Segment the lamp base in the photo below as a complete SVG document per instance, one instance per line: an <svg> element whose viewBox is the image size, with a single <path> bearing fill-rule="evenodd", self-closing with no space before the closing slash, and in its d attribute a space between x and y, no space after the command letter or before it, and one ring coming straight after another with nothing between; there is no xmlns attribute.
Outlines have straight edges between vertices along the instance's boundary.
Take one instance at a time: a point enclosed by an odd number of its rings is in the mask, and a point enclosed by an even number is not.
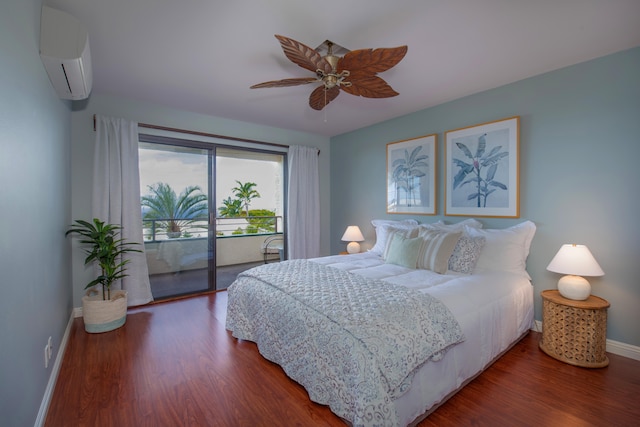
<svg viewBox="0 0 640 427"><path fill-rule="evenodd" d="M350 242L347 246L347 251L349 254L353 254L361 252L360 251L360 244L357 242Z"/></svg>
<svg viewBox="0 0 640 427"><path fill-rule="evenodd" d="M558 282L558 290L563 297L573 300L585 300L591 295L591 287L588 281L584 277L573 275L564 275Z"/></svg>

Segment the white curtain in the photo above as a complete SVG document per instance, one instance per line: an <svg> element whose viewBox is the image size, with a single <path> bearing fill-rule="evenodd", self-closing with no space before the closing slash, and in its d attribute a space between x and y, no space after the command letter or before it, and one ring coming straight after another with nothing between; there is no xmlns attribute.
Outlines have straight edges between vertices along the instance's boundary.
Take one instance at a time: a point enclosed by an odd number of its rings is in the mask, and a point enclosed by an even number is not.
<svg viewBox="0 0 640 427"><path fill-rule="evenodd" d="M304 146L290 146L288 152L288 168L289 172L288 187L288 209L287 246L289 259L311 258L320 256L320 212L318 158L318 149Z"/></svg>
<svg viewBox="0 0 640 427"><path fill-rule="evenodd" d="M121 237L130 242L138 242L137 248L144 251L140 198L140 183L138 161L138 123L115 118L96 116L96 137L94 161L93 198L92 204L93 216L109 223L122 225ZM145 253L132 252L125 255L130 261L127 265L127 277L112 286L128 291L128 305L132 306L145 304L153 300L151 291Z"/></svg>

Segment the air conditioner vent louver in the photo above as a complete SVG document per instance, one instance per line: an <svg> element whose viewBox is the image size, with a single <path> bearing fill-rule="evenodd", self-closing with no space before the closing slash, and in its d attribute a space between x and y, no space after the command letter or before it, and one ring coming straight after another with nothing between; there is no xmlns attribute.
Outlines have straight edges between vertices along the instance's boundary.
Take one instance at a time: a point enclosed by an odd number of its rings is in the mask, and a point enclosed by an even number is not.
<svg viewBox="0 0 640 427"><path fill-rule="evenodd" d="M86 28L74 17L66 13L43 5L41 19L40 55L51 82L59 97L64 99L79 100L87 98L92 90L92 73L88 34Z"/></svg>

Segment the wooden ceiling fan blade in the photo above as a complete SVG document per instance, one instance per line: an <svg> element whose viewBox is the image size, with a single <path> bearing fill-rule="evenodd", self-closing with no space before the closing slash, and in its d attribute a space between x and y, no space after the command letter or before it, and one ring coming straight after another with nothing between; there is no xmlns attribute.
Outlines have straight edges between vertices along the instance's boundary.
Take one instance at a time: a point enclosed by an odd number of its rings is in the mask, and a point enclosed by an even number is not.
<svg viewBox="0 0 640 427"><path fill-rule="evenodd" d="M286 57L295 64L314 73L314 77L284 79L275 81L268 81L254 85L250 88L283 87L319 82L323 84L313 90L309 98L309 105L316 110L321 110L338 96L341 89L350 94L370 98L384 98L396 96L400 94L376 74L394 67L403 59L407 52L407 46L401 46L393 48L363 49L348 52L340 58L332 54L333 43L327 41L328 45L327 55L323 56L320 52L304 44L290 38L276 34L275 36L280 43Z"/></svg>
<svg viewBox="0 0 640 427"><path fill-rule="evenodd" d="M301 67L314 72L319 69L327 73L331 73L331 65L315 50L299 42L284 36L279 35L275 35L281 45L284 52L288 59Z"/></svg>
<svg viewBox="0 0 640 427"><path fill-rule="evenodd" d="M257 84L250 87L252 89L258 88L279 87L286 87L318 82L318 79L314 77L307 77L305 78L293 78L274 81L269 81Z"/></svg>
<svg viewBox="0 0 640 427"><path fill-rule="evenodd" d="M393 67L403 59L408 49L406 45L393 48L362 49L349 52L342 57L338 63L338 71L347 70L351 72L362 70L367 70L369 74L373 74L383 72Z"/></svg>
<svg viewBox="0 0 640 427"><path fill-rule="evenodd" d="M340 91L337 85L327 90L324 85L318 87L311 93L309 101L309 105L316 110L322 110L324 107L338 96Z"/></svg>
<svg viewBox="0 0 640 427"><path fill-rule="evenodd" d="M364 75L360 77L356 74L353 78L349 78L350 86L341 85L341 89L349 94L359 96L370 98L386 98L396 96L400 94L394 90L380 77L372 75Z"/></svg>

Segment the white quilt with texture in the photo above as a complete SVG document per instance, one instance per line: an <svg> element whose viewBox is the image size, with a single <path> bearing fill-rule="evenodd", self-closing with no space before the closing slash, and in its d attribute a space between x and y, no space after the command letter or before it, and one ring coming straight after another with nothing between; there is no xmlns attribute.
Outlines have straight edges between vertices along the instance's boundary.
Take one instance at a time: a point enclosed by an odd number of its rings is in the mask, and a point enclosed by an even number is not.
<svg viewBox="0 0 640 427"><path fill-rule="evenodd" d="M382 373L374 374L386 358L370 355L378 352L374 344L354 352L355 348L363 345L357 334L337 335L336 320L317 314L326 308L317 307L303 296L283 298L281 291L273 286L255 278L250 270L230 287L227 326L236 337L256 342L264 357L281 365L287 374L306 388L312 400L330 406L333 412L356 425L373 425L406 426L476 374L529 329L533 318L532 287L526 278L502 273L465 275L456 273L439 274L426 270L415 270L386 263L378 256L371 253L362 254L333 256L313 259L310 264L326 265L329 271L340 271L354 277L373 279L375 283L386 282L399 295L408 290L413 299L405 306L412 311L430 298L423 300L415 295L430 295L445 305L460 326L464 340L447 348L443 358L439 360L442 353L435 352L427 363L418 363L416 368L405 366L410 373L398 382L404 374L397 373L387 378ZM352 279L359 284L360 297L365 304L354 304L366 319L369 307L378 304L369 298L370 288L358 279ZM323 304L336 314L339 308L349 307L351 297L327 296ZM307 357L313 351L319 356Z"/></svg>
<svg viewBox="0 0 640 427"><path fill-rule="evenodd" d="M391 401L406 391L417 368L428 360L438 360L450 346L463 340L460 327L448 308L435 297L403 287L368 278L305 260L293 260L258 267L242 273L229 289L229 306L227 316L227 328L238 338L255 341L265 357L281 365L290 376L306 387L313 401L329 405L335 413L357 425L397 425L398 421ZM279 301L278 305L271 302L274 295Z"/></svg>

